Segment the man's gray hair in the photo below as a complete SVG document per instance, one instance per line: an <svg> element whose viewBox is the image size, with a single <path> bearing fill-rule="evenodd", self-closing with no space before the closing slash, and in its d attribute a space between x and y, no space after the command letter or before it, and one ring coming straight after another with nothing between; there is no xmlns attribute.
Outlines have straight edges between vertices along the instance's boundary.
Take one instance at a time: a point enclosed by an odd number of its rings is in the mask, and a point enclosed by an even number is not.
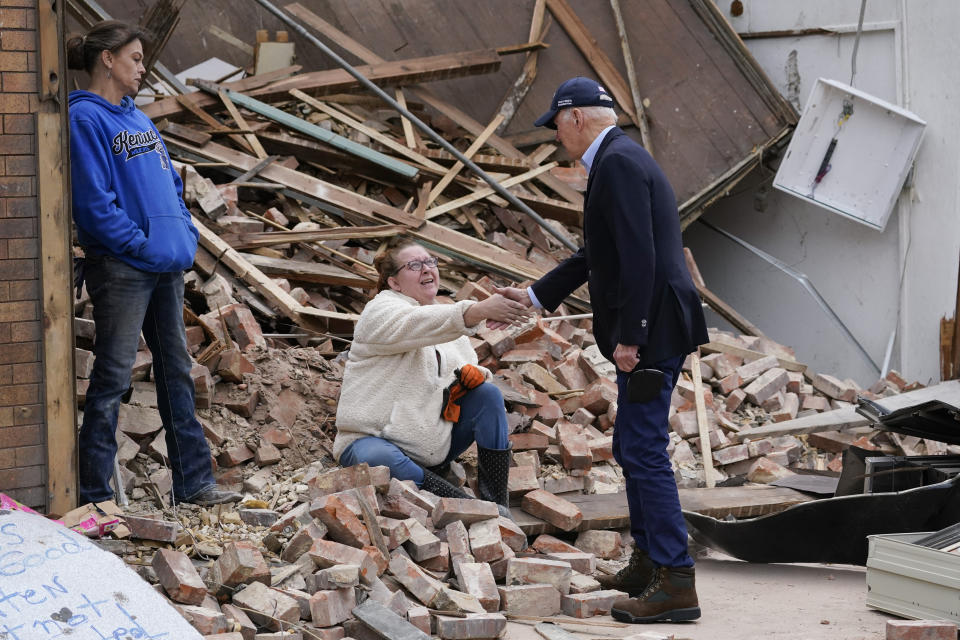
<svg viewBox="0 0 960 640"><path fill-rule="evenodd" d="M588 122L594 122L605 125L611 125L617 123L617 116L614 108L603 106L583 106L579 108ZM563 109L558 115L571 111L569 109Z"/></svg>

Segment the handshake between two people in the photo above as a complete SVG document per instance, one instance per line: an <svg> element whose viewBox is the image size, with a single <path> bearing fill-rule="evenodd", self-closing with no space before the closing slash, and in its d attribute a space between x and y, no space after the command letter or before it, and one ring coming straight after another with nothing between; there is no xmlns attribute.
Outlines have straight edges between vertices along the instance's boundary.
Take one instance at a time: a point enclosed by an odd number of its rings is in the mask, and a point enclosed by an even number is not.
<svg viewBox="0 0 960 640"><path fill-rule="evenodd" d="M472 326L486 319L486 326L491 329L501 329L527 320L535 311L526 289L514 287L494 287L493 295L469 307L464 314L464 321L467 326Z"/></svg>

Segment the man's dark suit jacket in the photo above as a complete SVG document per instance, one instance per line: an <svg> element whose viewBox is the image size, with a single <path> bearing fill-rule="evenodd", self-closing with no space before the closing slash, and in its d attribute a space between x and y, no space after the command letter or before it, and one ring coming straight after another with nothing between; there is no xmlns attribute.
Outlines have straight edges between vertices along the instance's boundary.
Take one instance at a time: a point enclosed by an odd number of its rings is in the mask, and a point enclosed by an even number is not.
<svg viewBox="0 0 960 640"><path fill-rule="evenodd" d="M584 247L533 284L533 291L541 305L552 311L579 286L587 281L594 314L593 329L601 353L612 361L616 344L637 345L641 368L671 357L688 354L708 340L700 299L685 263L675 195L664 174L648 152L617 127L607 132L592 163L584 205Z"/></svg>

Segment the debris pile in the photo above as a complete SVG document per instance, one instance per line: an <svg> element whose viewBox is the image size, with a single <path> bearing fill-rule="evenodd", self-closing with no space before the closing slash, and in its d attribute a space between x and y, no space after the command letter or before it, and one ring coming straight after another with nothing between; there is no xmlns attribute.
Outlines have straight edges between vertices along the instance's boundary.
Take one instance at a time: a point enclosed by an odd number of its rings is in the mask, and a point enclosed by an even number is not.
<svg viewBox="0 0 960 640"><path fill-rule="evenodd" d="M194 82L202 91L158 101L144 109L155 119L184 184L184 195L201 235L194 270L186 274L185 314L197 404L219 483L247 494L237 508L170 504L171 477L148 352L142 343L134 369L134 386L121 408L118 429L120 481L131 500L124 526L103 542L162 588L196 630L227 639L386 637L492 638L502 634L507 617L567 615L583 618L606 613L621 593L602 590L592 574L611 569L630 543L583 514L576 496L621 493L623 477L611 454L618 395L613 366L601 356L593 340L585 292L580 290L552 316L503 330L483 329L472 340L481 364L491 369L506 401L514 456L508 485L516 521L501 517L492 503L435 497L392 478L385 468L338 468L330 455L337 398L353 324L376 286L373 258L386 240L401 234L421 242L441 258L441 302L489 297L495 286L533 281L570 254L561 239L579 246L584 171L551 160L558 147L546 142L527 155L494 134L502 118L479 124L423 88L410 88L407 106L550 223L544 229L464 171L455 157L420 136L381 99L353 92L357 84L341 71L304 73L289 67L227 83ZM682 489L727 482L767 483L801 470L840 472L840 451L850 444L891 453L937 453L947 445L872 431L760 437L753 430L849 405L859 396L880 397L916 389L893 372L866 391L850 381L808 371L790 349L765 338L712 330L701 359L689 358L672 400L670 453ZM486 50L393 63L366 58L365 74L389 85L489 72L499 67L498 51ZM78 399L81 408L92 365L95 328L87 296L76 302ZM476 484L475 453L469 450L450 466L449 480L471 492ZM538 535L528 547L530 522L549 525L558 536ZM337 41L368 57L341 32ZM316 27L318 18L301 9L299 16Z"/></svg>

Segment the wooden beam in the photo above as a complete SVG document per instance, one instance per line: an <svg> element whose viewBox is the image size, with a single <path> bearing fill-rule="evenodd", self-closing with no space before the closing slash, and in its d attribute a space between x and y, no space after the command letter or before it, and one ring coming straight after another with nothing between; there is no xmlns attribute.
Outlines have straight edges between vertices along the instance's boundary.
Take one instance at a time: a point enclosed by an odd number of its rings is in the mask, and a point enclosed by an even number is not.
<svg viewBox="0 0 960 640"><path fill-rule="evenodd" d="M357 71L378 85L395 85L429 81L495 72L499 69L501 60L494 49L478 50L411 59L357 67ZM242 93L268 101L284 96L292 89L300 89L317 95L342 92L355 89L360 86L358 81L343 68L302 74L274 82L266 86ZM182 112L181 105L173 98L166 98L144 106L142 110L151 118L170 117ZM199 96L195 103L201 108L210 108L216 104L215 100L207 96Z"/></svg>
<svg viewBox="0 0 960 640"><path fill-rule="evenodd" d="M495 194L495 191L489 187L483 187L468 195L435 207L427 209L425 218L430 219L447 212ZM522 174L500 181L501 186L505 188L516 185L531 179L557 166L557 162L553 162L546 165L542 165Z"/></svg>
<svg viewBox="0 0 960 640"><path fill-rule="evenodd" d="M298 90L290 90L291 95L314 108L323 112L335 119L366 135L406 158L437 171L444 171L444 167L440 165L412 149L350 117L338 110Z"/></svg>
<svg viewBox="0 0 960 640"><path fill-rule="evenodd" d="M706 488L715 488L714 470L709 432L709 425L707 419L699 355L695 352L690 355L691 359L691 369L694 388L696 413L700 442L700 448L705 478Z"/></svg>
<svg viewBox="0 0 960 640"><path fill-rule="evenodd" d="M630 47L625 24L620 7L619 0L609 0L613 11L624 60L632 101L636 115L635 121L639 129L643 146L652 156L653 152L652 142L646 117L645 108L640 93L638 80Z"/></svg>
<svg viewBox="0 0 960 640"><path fill-rule="evenodd" d="M363 277L337 267L315 262L270 257L242 252L241 256L248 262L259 269L264 273L297 281L328 285L348 286L368 289L376 287L376 280Z"/></svg>
<svg viewBox="0 0 960 640"><path fill-rule="evenodd" d="M502 118L501 124L497 130L501 134L509 125L519 106L526 96L536 77L539 53L538 51L533 51L528 54L520 74L511 86L501 103L497 111ZM545 0L536 0L533 8L529 33L529 39L544 39L549 25L544 26L545 6Z"/></svg>
<svg viewBox="0 0 960 640"><path fill-rule="evenodd" d="M305 231L289 231L285 230L272 232L229 234L224 234L220 236L236 249L240 250L273 246L282 244L342 239L364 239L369 238L392 237L406 230L406 226L396 225L379 225L364 227L337 227Z"/></svg>
<svg viewBox="0 0 960 640"><path fill-rule="evenodd" d="M46 511L62 514L76 507L78 465L73 320L69 164L66 107L66 78L64 41L59 35L65 28L64 4L49 0L40 0L37 4L37 28L39 40L38 75L40 79L39 106L37 117L37 170L42 320L44 412L46 455Z"/></svg>
<svg viewBox="0 0 960 640"><path fill-rule="evenodd" d="M798 435L823 431L846 429L870 424L869 420L856 412L854 406L820 413L761 427L741 430L735 435L740 441L780 435ZM956 406L960 406L960 381L952 380L928 387L880 399L875 401L886 409L893 411L920 404L932 400L937 400Z"/></svg>
<svg viewBox="0 0 960 640"><path fill-rule="evenodd" d="M227 90L220 89L217 94L236 124L238 128L245 129L249 129L246 121L235 105ZM262 146L256 135L252 133L244 134L244 138L249 146L260 160L266 159L268 155ZM243 94L234 94L238 96Z"/></svg>
<svg viewBox="0 0 960 640"><path fill-rule="evenodd" d="M430 193L427 199L425 206L429 206L457 176L464 166L463 161L457 160L452 167L448 170ZM503 116L499 113L488 125L480 135L476 137L474 141L464 153L465 158L472 159L475 153L485 144L488 137L493 134L499 125L503 120Z"/></svg>
<svg viewBox="0 0 960 640"><path fill-rule="evenodd" d="M302 324L304 315L344 322L355 323L358 316L354 315L303 307L283 289L212 231L208 229L196 218L191 217L199 232L199 241L202 246L216 256L240 278L252 286L280 310L283 315L297 324Z"/></svg>
<svg viewBox="0 0 960 640"><path fill-rule="evenodd" d="M299 194L340 207L373 224L393 223L409 227L408 234L425 244L443 253L517 280L537 279L544 274L543 270L529 261L499 247L428 221L426 222L396 208L365 197L289 168L274 164L267 167L260 175L264 179L284 185L295 195ZM243 153L212 142L200 147L195 147L186 143L176 142L178 147L209 160L224 162L242 171L246 171L257 164L257 159Z"/></svg>
<svg viewBox="0 0 960 640"><path fill-rule="evenodd" d="M684 251L685 261L694 283L703 301L712 309L742 333L748 335L760 337L765 337L762 331L706 287L705 283L690 249L685 246Z"/></svg>
<svg viewBox="0 0 960 640"><path fill-rule="evenodd" d="M682 509L721 519L729 514L741 518L761 516L781 511L795 504L813 500L801 492L788 488L765 485L751 486L678 489ZM614 494L566 494L562 496L580 508L584 518L576 530L581 531L593 529L613 529L629 526L629 513L625 491ZM524 532L528 535L554 532L559 530L542 520L515 508L511 515Z"/></svg>
<svg viewBox="0 0 960 640"><path fill-rule="evenodd" d="M608 56L600 49L595 38L576 14L566 0L547 0L547 7L567 33L572 41L582 53L601 81L606 86L621 109L629 115L634 124L639 125L635 111L632 107L632 98L627 84Z"/></svg>
<svg viewBox="0 0 960 640"><path fill-rule="evenodd" d="M348 139L256 99L233 91L220 91L232 101L240 105L288 128L326 143L339 149L362 158L396 173L408 178L414 178L418 172L416 168L377 151ZM261 146L264 155L257 154L262 158L267 157Z"/></svg>
<svg viewBox="0 0 960 640"><path fill-rule="evenodd" d="M369 65L375 65L385 63L384 59L307 9L296 3L284 7L305 23L345 50ZM438 97L427 89L422 87L408 87L410 93L422 101L448 117L475 136L480 136L486 127L464 112ZM561 197L576 205L583 206L583 196L552 175L544 175L539 177L540 182L552 189ZM526 156L504 139L495 134L488 136L488 144L507 157L523 160Z"/></svg>
<svg viewBox="0 0 960 640"><path fill-rule="evenodd" d="M741 357L747 362L756 360L767 356L768 354L720 342L709 342L700 346L701 352L706 353L727 353ZM807 365L791 360L781 358L777 358L779 366L789 371L802 372L806 371Z"/></svg>

